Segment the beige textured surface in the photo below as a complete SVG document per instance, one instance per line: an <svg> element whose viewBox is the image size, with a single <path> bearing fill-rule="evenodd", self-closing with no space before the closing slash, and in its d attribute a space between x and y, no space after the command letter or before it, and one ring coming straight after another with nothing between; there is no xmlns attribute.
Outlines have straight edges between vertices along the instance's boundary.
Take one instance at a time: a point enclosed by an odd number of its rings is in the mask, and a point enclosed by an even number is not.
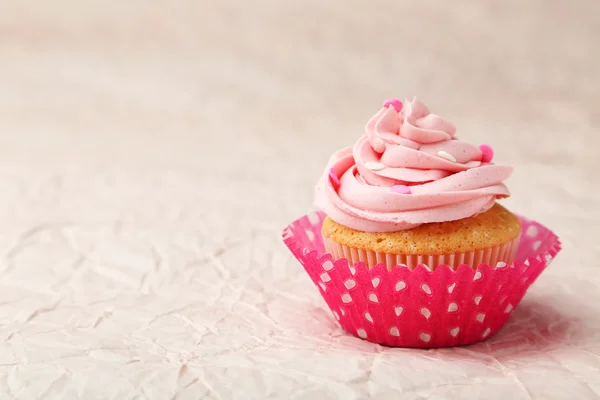
<svg viewBox="0 0 600 400"><path fill-rule="evenodd" d="M0 388L1 398L127 399L261 398L379 398L594 399L600 397L600 274L598 270L600 205L598 170L600 110L599 44L600 8L597 1L410 2L280 1L28 1L0 2ZM503 331L487 343L467 348L433 351L386 349L348 337L338 328L310 281L279 240L281 227L311 207L313 184L332 151L352 142L384 97L415 95L456 124L463 139L494 144L497 160L517 167L509 183L514 196L503 204L554 228L564 241L564 251L532 288Z"/></svg>

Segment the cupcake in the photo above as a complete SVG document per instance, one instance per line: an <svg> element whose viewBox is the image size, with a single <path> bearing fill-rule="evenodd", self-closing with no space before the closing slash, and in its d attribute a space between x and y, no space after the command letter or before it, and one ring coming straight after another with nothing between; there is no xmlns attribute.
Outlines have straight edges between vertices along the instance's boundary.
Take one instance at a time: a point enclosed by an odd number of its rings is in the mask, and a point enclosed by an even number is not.
<svg viewBox="0 0 600 400"><path fill-rule="evenodd" d="M316 202L321 211L306 216L289 225L283 232L284 242L304 267L342 327L357 337L390 346L417 347L441 347L469 344L491 337L501 328L531 284L561 249L557 236L542 225L511 213L496 202L510 195L504 181L512 174L512 168L493 163L493 149L488 145L473 145L457 139L454 125L430 111L416 98L411 101L388 100L366 125L366 131L351 148L343 149L332 156L316 188Z"/></svg>

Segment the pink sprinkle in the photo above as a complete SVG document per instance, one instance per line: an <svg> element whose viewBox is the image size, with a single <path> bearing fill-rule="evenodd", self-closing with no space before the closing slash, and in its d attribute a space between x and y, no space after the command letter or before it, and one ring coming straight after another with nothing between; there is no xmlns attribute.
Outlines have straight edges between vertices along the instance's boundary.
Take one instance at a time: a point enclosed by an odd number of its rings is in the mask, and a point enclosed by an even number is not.
<svg viewBox="0 0 600 400"><path fill-rule="evenodd" d="M403 106L402 102L396 99L388 99L387 101L386 99L383 105L385 107L393 106L392 107L398 112L400 112L402 110Z"/></svg>
<svg viewBox="0 0 600 400"><path fill-rule="evenodd" d="M332 180L336 185L340 185L340 182L338 178L335 173L334 169L332 168L330 168L329 173L329 175Z"/></svg>
<svg viewBox="0 0 600 400"><path fill-rule="evenodd" d="M393 192L404 194L410 194L412 193L411 189L407 186L403 185L396 185L392 187L391 190Z"/></svg>
<svg viewBox="0 0 600 400"><path fill-rule="evenodd" d="M481 161L487 163L491 162L493 158L494 154L492 147L486 144L483 144L479 146L479 147L482 153L482 157Z"/></svg>

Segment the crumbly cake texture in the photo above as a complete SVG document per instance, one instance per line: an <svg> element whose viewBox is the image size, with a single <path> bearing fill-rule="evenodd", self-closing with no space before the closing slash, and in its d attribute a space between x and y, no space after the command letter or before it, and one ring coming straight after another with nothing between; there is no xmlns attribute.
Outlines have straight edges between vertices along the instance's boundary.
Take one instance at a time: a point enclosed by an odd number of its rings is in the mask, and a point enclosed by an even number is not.
<svg viewBox="0 0 600 400"><path fill-rule="evenodd" d="M337 223L327 216L322 226L323 235L342 245L372 251L391 254L430 255L438 255L479 250L501 245L517 238L521 231L520 223L515 215L497 203L484 213L468 218L445 222L424 224L412 229L393 232L379 233L357 231Z"/></svg>

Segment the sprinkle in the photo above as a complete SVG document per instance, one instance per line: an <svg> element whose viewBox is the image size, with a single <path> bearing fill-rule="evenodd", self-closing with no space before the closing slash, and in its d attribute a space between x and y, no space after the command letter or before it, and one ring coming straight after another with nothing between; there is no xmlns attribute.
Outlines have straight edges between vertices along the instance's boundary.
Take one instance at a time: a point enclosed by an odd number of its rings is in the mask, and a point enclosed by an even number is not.
<svg viewBox="0 0 600 400"><path fill-rule="evenodd" d="M402 102L396 99L388 99L387 101L386 99L383 105L384 107L388 107L392 106L396 111L396 112L400 112L401 111L403 107Z"/></svg>
<svg viewBox="0 0 600 400"><path fill-rule="evenodd" d="M456 162L456 159L451 154L447 152L442 150L443 151L438 151L437 155L442 158L452 162Z"/></svg>
<svg viewBox="0 0 600 400"><path fill-rule="evenodd" d="M329 175L332 180L336 185L340 185L340 182L338 178L335 173L334 169L332 168L330 168L329 173Z"/></svg>
<svg viewBox="0 0 600 400"><path fill-rule="evenodd" d="M493 158L494 153L492 147L486 144L481 144L483 145L478 146L482 153L482 157L481 161L487 163L491 162Z"/></svg>
<svg viewBox="0 0 600 400"><path fill-rule="evenodd" d="M370 170L373 171L377 171L381 170L385 168L385 165L381 163L372 161L370 161L365 163L365 167Z"/></svg>
<svg viewBox="0 0 600 400"><path fill-rule="evenodd" d="M391 190L393 192L404 194L410 194L412 193L411 189L407 186L403 185L396 185L392 187Z"/></svg>

